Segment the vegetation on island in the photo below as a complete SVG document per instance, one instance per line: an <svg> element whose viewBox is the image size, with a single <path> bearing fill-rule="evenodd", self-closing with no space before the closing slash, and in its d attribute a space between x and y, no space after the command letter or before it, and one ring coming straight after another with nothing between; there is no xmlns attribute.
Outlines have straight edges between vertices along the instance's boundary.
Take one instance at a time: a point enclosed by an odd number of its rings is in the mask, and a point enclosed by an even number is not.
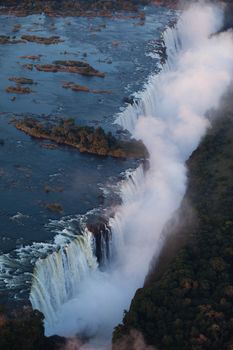
<svg viewBox="0 0 233 350"><path fill-rule="evenodd" d="M10 86L5 89L6 92L9 93L24 94L28 94L32 92L32 90L31 89L27 87L23 87L19 84L15 85L17 86Z"/></svg>
<svg viewBox="0 0 233 350"><path fill-rule="evenodd" d="M130 334L131 330L139 331L144 337L147 343L154 346L159 350L233 350L233 205L233 113L228 111L225 118L218 120L188 162L189 174L188 188L186 198L194 210L195 224L190 228L184 226L183 233L188 238L188 242L179 244L180 246L170 259L170 263L164 271L163 261L153 268L144 287L138 290L131 304L129 312L126 312L122 324L116 327L113 335L114 349L130 350L134 349L130 344Z"/></svg>
<svg viewBox="0 0 233 350"><path fill-rule="evenodd" d="M23 77L11 77L7 80L15 82L17 84L30 84L28 85L34 84L34 81L32 79Z"/></svg>
<svg viewBox="0 0 233 350"><path fill-rule="evenodd" d="M68 89L70 89L75 92L83 92L99 94L111 94L111 91L107 90L96 90L98 89L93 90L85 86L81 85L71 82L67 82L63 84L63 88Z"/></svg>
<svg viewBox="0 0 233 350"><path fill-rule="evenodd" d="M91 76L104 77L105 75L104 73L100 72L87 63L82 61L66 60L58 60L53 62L53 64L36 64L35 67L38 71L51 72L53 73L60 72L76 73L87 76Z"/></svg>
<svg viewBox="0 0 233 350"><path fill-rule="evenodd" d="M63 42L63 40L61 40L59 36L43 37L38 36L34 35L24 35L20 37L23 41L30 42L34 42L39 44L43 44L47 45L56 44Z"/></svg>
<svg viewBox="0 0 233 350"><path fill-rule="evenodd" d="M85 152L105 156L128 158L148 158L148 151L142 142L134 139L126 140L120 140L113 136L111 132L106 133L101 127L82 126L76 125L73 119L61 119L60 123L56 124L49 122L41 122L34 118L30 117L19 120L14 120L13 123L17 129L24 132L29 135L38 139L50 140L58 144L71 146L79 149L80 152Z"/></svg>

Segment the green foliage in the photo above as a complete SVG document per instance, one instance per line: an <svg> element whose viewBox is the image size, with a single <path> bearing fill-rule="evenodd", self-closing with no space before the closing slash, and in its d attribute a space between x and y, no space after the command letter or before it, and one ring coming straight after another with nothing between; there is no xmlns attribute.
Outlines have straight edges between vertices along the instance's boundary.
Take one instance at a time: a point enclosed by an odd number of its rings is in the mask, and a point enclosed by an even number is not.
<svg viewBox="0 0 233 350"><path fill-rule="evenodd" d="M14 121L14 125L20 130L23 131L31 136L41 139L47 139L60 144L64 144L78 148L81 152L85 152L97 154L103 156L123 157L125 158L129 157L134 158L148 158L148 153L143 143L134 139L125 141L120 140L113 136L111 132L106 133L100 126L96 128L88 126L83 126L75 125L75 121L73 118L67 119L61 119L58 124L40 122L33 118L25 118L19 121Z"/></svg>
<svg viewBox="0 0 233 350"><path fill-rule="evenodd" d="M147 343L153 345L162 350L225 350L233 350L233 221L233 198L232 194L233 184L232 170L233 166L233 122L231 117L218 121L188 161L189 173L189 182L186 196L197 214L198 227L193 230L190 241L179 252L160 279L156 278L156 274L152 275L147 284L136 292L129 311L125 314L122 325L117 326L113 335L113 343L133 329L141 331Z"/></svg>

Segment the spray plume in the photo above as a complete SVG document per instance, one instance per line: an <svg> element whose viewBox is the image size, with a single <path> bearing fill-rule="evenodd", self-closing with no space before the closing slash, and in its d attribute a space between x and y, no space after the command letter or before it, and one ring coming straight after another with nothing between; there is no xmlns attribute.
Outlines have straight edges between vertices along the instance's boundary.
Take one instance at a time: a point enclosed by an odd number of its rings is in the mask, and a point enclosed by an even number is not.
<svg viewBox="0 0 233 350"><path fill-rule="evenodd" d="M142 139L150 154L150 169L144 174L140 167L129 178L127 184L122 184L121 190L123 203L116 211L115 217L110 219L115 257L107 271L101 272L94 263L90 269L84 261L85 270L71 298L61 298L63 303L56 303L55 316L50 321L48 306L56 296L56 278L58 288L60 271L56 270L56 276L50 290L46 290L43 280L50 277L52 267L47 264L46 259L37 266L30 298L34 308L39 308L45 315L46 335L57 334L67 336L81 334L93 338L93 348L105 349L108 345L103 345L110 339L113 328L121 321L123 310L128 308L136 289L142 286L152 257L158 255L164 243L162 232L163 227L180 205L186 189L186 171L185 162L198 145L211 122L206 116L207 111L218 106L221 97L230 84L233 70L233 39L230 31L214 35L221 28L223 17L222 10L216 6L194 4L183 13L176 27L165 31L164 38L168 55L167 63L159 75L151 77L140 95L140 102L130 106L118 116L116 122L129 130L137 139ZM69 246L61 258L69 261ZM58 269L69 269L69 265L61 262ZM72 275L65 271L61 272L66 284L66 276ZM37 281L41 282L39 293ZM76 254L71 259L78 259Z"/></svg>

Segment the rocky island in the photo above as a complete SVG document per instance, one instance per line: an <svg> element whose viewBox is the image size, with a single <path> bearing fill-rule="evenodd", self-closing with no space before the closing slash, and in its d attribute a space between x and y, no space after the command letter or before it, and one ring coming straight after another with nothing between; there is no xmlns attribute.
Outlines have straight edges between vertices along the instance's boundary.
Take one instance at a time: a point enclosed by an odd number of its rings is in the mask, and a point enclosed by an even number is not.
<svg viewBox="0 0 233 350"><path fill-rule="evenodd" d="M58 60L53 62L53 64L36 64L35 67L38 71L49 72L55 73L58 72L77 73L81 75L90 76L104 77L105 75L104 73L100 72L87 63L82 61L66 60Z"/></svg>
<svg viewBox="0 0 233 350"><path fill-rule="evenodd" d="M92 90L85 86L81 85L72 82L68 82L64 84L63 83L63 88L67 89L71 89L72 91L79 92L84 92L100 94L110 94L111 92L112 91L104 90Z"/></svg>
<svg viewBox="0 0 233 350"><path fill-rule="evenodd" d="M63 40L61 40L59 36L43 37L38 36L34 35L22 35L21 38L24 41L29 42L33 42L35 43L47 45L56 44L63 42Z"/></svg>
<svg viewBox="0 0 233 350"><path fill-rule="evenodd" d="M95 154L102 156L110 156L115 157L144 159L148 157L148 153L143 143L134 139L128 140L119 140L114 137L111 132L106 133L101 127L80 126L76 125L73 119L61 119L59 124L49 123L42 123L31 117L27 117L22 120L14 120L13 123L17 129L35 138L45 140L49 140L61 145L65 145L78 148L80 152L83 152Z"/></svg>
<svg viewBox="0 0 233 350"><path fill-rule="evenodd" d="M18 84L19 85L14 86L10 86L5 89L6 92L9 93L24 94L28 94L32 92L32 90L30 88L26 87L22 87L22 86Z"/></svg>
<svg viewBox="0 0 233 350"><path fill-rule="evenodd" d="M32 79L24 77L11 77L10 76L9 81L12 81L16 83L17 84L30 84L28 85L34 84L34 81Z"/></svg>
<svg viewBox="0 0 233 350"><path fill-rule="evenodd" d="M140 17L139 5L151 2L147 0L136 1L132 0L105 1L101 0L93 1L94 0L86 1L80 0L76 1L68 0L55 1L47 0L46 1L40 0L33 1L27 0L20 1L14 0L8 0L4 2L4 6L1 6L0 10L0 14L13 14L17 16L25 16L29 14L39 14L43 12L48 16L75 16L79 17L84 16L93 17L98 16L105 17L109 17L114 16L118 12L126 11L131 13L134 17Z"/></svg>

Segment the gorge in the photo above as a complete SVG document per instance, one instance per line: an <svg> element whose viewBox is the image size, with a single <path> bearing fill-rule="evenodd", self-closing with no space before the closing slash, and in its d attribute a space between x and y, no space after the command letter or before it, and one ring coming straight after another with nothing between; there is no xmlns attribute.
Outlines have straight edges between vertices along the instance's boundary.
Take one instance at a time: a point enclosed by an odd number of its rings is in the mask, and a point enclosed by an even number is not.
<svg viewBox="0 0 233 350"><path fill-rule="evenodd" d="M81 239L86 242L81 244L79 238L44 260L37 263L30 297L33 307L43 312L45 316L46 333L72 336L76 333L87 336L97 336L101 338L111 334L112 328L120 318L123 310L128 308L129 303L136 289L141 286L146 275L152 257L158 255L164 243L164 238L161 234L165 224L178 208L185 192L186 182L185 162L200 142L211 122L205 115L210 108L217 107L221 97L231 82L233 50L231 33L222 33L210 36L221 29L222 21L222 12L218 7L194 5L183 14L175 27L167 30L163 36L167 50L168 60L159 76L152 76L141 95L138 102L129 107L119 115L116 121L131 132L134 136L143 140L150 154L150 169L145 173L139 168L131 174L128 180L122 184L121 193L122 202L109 222L112 235L112 257L108 267L103 271L98 269L94 255L93 242L85 228ZM78 254L80 261L75 260L75 247L83 252ZM193 22L195 17L199 17L198 26ZM59 296L54 295L54 290L59 291ZM77 272L77 279L72 277ZM53 284L50 288L51 275ZM74 260L78 265L73 267ZM95 298L99 300L95 306ZM81 272L77 266L82 266ZM70 320L64 324L64 320Z"/></svg>
<svg viewBox="0 0 233 350"><path fill-rule="evenodd" d="M123 177L114 186L119 198L108 205L87 211L87 213L67 215L49 221L47 226L54 233L53 242L41 244L37 242L18 249L16 256L25 259L26 265L35 255L29 299L34 310L39 310L44 316L45 336L57 335L68 338L67 349L110 349L113 329L121 322L124 310L131 310L125 315L124 324L116 328L113 339L115 349L137 349L136 345L129 342L124 343L124 336L137 327L149 344L175 350L171 339L159 340L160 333L159 322L146 328L133 317L138 311L137 306L134 312L134 305L145 305L140 300L141 288L136 294L136 299L133 299L135 292L143 286L152 261L156 265L167 241L166 225L171 219L175 220L186 191L188 178L186 163L204 137L209 132L217 117L214 112L221 104L221 100L232 82L233 64L233 39L231 30L223 31L224 7L220 4L213 4L194 3L182 12L176 11L177 23L169 26L163 33L163 41L166 52L166 61L158 72L152 72L140 93L134 93L133 101L114 117L114 123L119 126L137 140L142 140L149 154L149 161L136 163L136 167L126 170ZM23 276L17 276L13 282L25 283L27 276L26 272ZM159 334L153 338L149 332L151 326L153 334ZM182 343L183 349L188 349L188 345ZM140 350L148 347L143 343Z"/></svg>

